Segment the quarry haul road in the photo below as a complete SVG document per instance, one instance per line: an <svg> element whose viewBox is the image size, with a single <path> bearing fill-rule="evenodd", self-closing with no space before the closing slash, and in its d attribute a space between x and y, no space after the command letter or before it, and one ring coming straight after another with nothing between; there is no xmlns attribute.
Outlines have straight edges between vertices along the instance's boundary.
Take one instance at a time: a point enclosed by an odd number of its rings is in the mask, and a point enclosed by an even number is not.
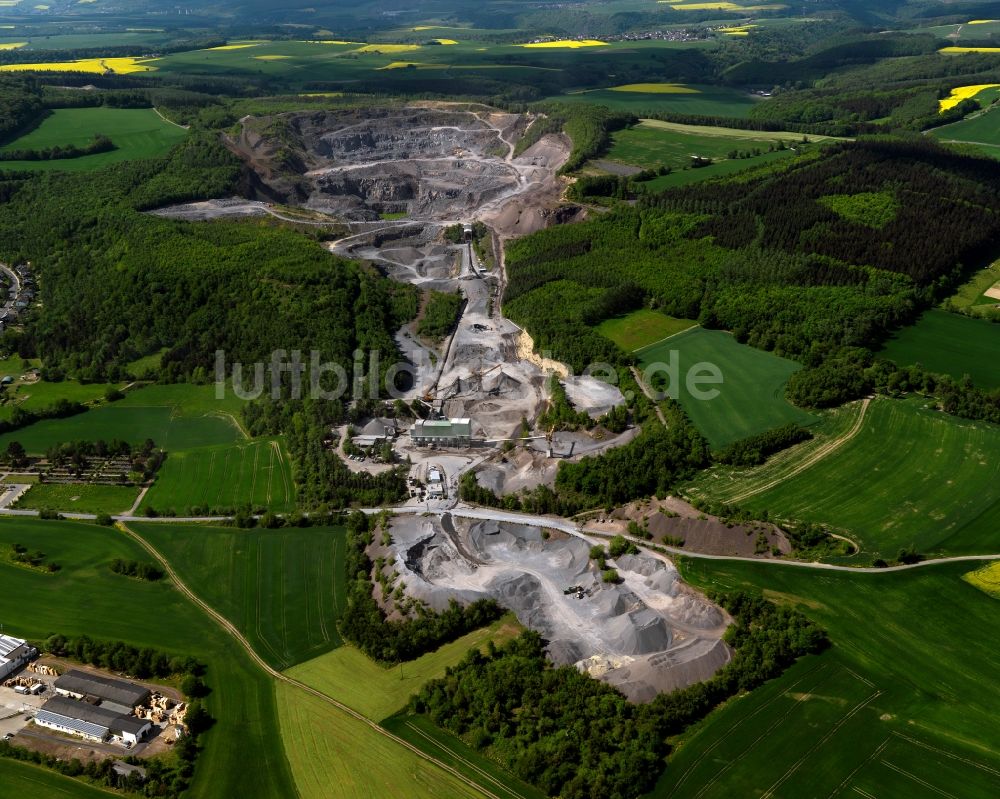
<svg viewBox="0 0 1000 799"><path fill-rule="evenodd" d="M155 547L140 535L128 528L126 524L118 522L116 527L145 549L162 567L179 591L200 608L241 646L254 663L274 679L295 687L334 707L354 719L365 724L378 733L411 751L420 758L442 769L478 793L492 799L501 798L470 779L454 768L426 753L407 741L397 736L348 706L324 693L282 673L273 668L255 651L250 643L231 622L206 603L185 585L169 562Z"/></svg>
<svg viewBox="0 0 1000 799"><path fill-rule="evenodd" d="M878 574L912 570L930 566L961 562L986 562L1000 560L1000 553L930 558L917 563L883 567L850 566L826 563L701 553L664 545L657 545L657 550L649 549L649 541L625 535L626 539L654 553L699 559L744 562L779 566L807 568L841 572ZM468 519L514 523L553 529L596 543L605 540L608 536L589 532L561 517L538 516L465 506L429 510L423 507L402 506L385 508L364 508L359 510L370 515L387 511L396 514L430 514L440 516L447 514ZM230 522L232 517L222 516L182 517L147 517L121 514L110 517L116 522L171 523L177 524ZM38 510L0 508L0 516L35 518L39 516ZM68 520L93 521L98 517L94 514L65 511L59 514Z"/></svg>

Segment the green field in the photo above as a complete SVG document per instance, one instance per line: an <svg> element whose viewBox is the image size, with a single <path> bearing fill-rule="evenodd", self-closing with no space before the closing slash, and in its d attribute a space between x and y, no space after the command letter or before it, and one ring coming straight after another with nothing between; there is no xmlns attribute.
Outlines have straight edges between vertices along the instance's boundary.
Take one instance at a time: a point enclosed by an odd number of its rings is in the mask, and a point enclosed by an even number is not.
<svg viewBox="0 0 1000 799"><path fill-rule="evenodd" d="M150 560L147 552L116 530L85 523L0 518L0 547L19 541L40 550L63 567L56 575L17 567L0 561L0 614L7 633L40 640L55 632L124 640L136 646L149 646L180 654L191 654L208 663L207 681L213 690L206 703L217 723L203 738L205 749L199 761L191 797L246 796L285 799L296 792L279 735L273 683L217 626L166 581L152 583L123 579L108 568L112 558Z"/></svg>
<svg viewBox="0 0 1000 799"><path fill-rule="evenodd" d="M827 628L834 646L824 654L804 659L775 681L730 702L680 738L652 798L728 797L749 795L783 797L946 796L981 799L995 796L1000 772L1000 733L994 719L1000 700L1000 685L993 677L1000 669L1000 651L994 645L1000 626L995 601L960 579L969 566L960 564L893 574L851 574L688 559L681 563L684 576L701 587L763 589L773 600L794 605ZM956 619L969 634L956 631Z"/></svg>
<svg viewBox="0 0 1000 799"><path fill-rule="evenodd" d="M693 320L679 319L648 309L641 309L623 316L605 320L597 327L597 331L613 341L620 347L629 352L648 346L697 325Z"/></svg>
<svg viewBox="0 0 1000 799"><path fill-rule="evenodd" d="M55 170L78 171L97 169L121 161L161 156L186 136L186 130L165 121L152 109L121 109L98 107L96 108L56 109L35 129L4 146L0 150L37 149L70 145L83 146L89 144L98 133L110 137L116 146L116 150L76 158L45 161L5 161L0 164L5 169Z"/></svg>
<svg viewBox="0 0 1000 799"><path fill-rule="evenodd" d="M697 483L705 495L725 501L740 493L741 488L762 483L755 475L783 477L775 486L738 503L754 510L767 509L773 517L823 522L841 530L862 544L862 560L880 556L894 558L900 548L913 548L928 556L1000 552L1000 500L995 489L1000 477L1000 427L980 422L969 422L924 408L924 401L916 398L904 400L879 399L872 402L859 433L838 449L799 473L789 475L784 460L751 471L749 479L720 480L718 486L705 479Z"/></svg>
<svg viewBox="0 0 1000 799"><path fill-rule="evenodd" d="M545 799L546 793L525 783L451 733L438 727L427 717L402 713L386 720L382 725L427 753L441 760L487 788L501 799Z"/></svg>
<svg viewBox="0 0 1000 799"><path fill-rule="evenodd" d="M1000 158L1000 113L995 107L984 112L971 115L963 120L947 125L935 128L929 134L943 141L967 142L982 145L981 152Z"/></svg>
<svg viewBox="0 0 1000 799"><path fill-rule="evenodd" d="M774 156L768 149L783 143L790 148L796 146L803 138L801 134L746 131L737 129L706 127L663 122L656 120L643 120L639 125L613 133L612 145L606 156L607 159L649 169L665 166L675 169L683 169L689 166L693 156L721 161L727 160L732 151L745 152L760 151L760 155L744 159L733 159L745 168L763 163L759 159L766 155ZM792 149L782 151L787 157L796 154ZM825 140L821 137L809 137L811 141Z"/></svg>
<svg viewBox="0 0 1000 799"><path fill-rule="evenodd" d="M265 508L278 513L291 512L295 506L295 493L289 456L278 439L260 439L235 444L201 447L170 453L140 506L140 510L151 507L163 511L172 509L183 515L192 515L187 509L230 509L249 505L254 508Z"/></svg>
<svg viewBox="0 0 1000 799"><path fill-rule="evenodd" d="M518 635L522 628L510 617L505 617L488 627L474 631L415 660L390 668L380 666L352 646L347 645L288 670L289 675L341 701L374 721L381 721L404 707L412 694L416 693L427 680L443 676L446 668L458 663L470 649L483 646L489 639L499 642Z"/></svg>
<svg viewBox="0 0 1000 799"><path fill-rule="evenodd" d="M748 116L751 108L760 100L747 93L719 86L691 85L698 93L662 93L624 92L602 89L562 95L547 99L565 102L585 102L603 105L616 110L630 111L640 115L647 113L668 113L741 118Z"/></svg>
<svg viewBox="0 0 1000 799"><path fill-rule="evenodd" d="M947 374L959 380L968 374L977 386L990 389L1000 387L1000 325L933 308L920 317L917 323L898 332L885 345L879 354L903 366L918 364L933 372Z"/></svg>
<svg viewBox="0 0 1000 799"><path fill-rule="evenodd" d="M5 794L9 796L33 796L48 799L104 799L122 795L100 789L41 767L7 759L0 759L0 782L3 786Z"/></svg>
<svg viewBox="0 0 1000 799"><path fill-rule="evenodd" d="M361 722L302 690L278 682L276 690L281 736L286 743L286 752L299 796L303 799L329 799L333 797L348 799L374 799L378 797L404 796L408 799L476 799L481 794Z"/></svg>
<svg viewBox="0 0 1000 799"><path fill-rule="evenodd" d="M245 438L236 418L241 402L237 399L216 400L213 386L177 385L155 385L129 392L122 400L67 418L46 420L0 436L0 448L5 448L11 440L18 440L31 453L43 453L53 445L72 440L121 439L138 444L151 437L157 445L171 452L216 444L229 444Z"/></svg>
<svg viewBox="0 0 1000 799"><path fill-rule="evenodd" d="M263 658L280 670L326 652L342 643L335 624L345 603L344 563L345 541L343 528L286 528L278 530L241 530L200 526L134 522L130 524L169 560L185 584L237 626Z"/></svg>
<svg viewBox="0 0 1000 799"><path fill-rule="evenodd" d="M801 367L797 363L738 343L733 336L724 332L697 328L682 333L664 342L639 350L636 354L644 371L654 363L668 364L672 352L678 352L680 387L675 394L692 420L714 448L721 448L734 441L792 422L808 425L815 421L816 417L791 405L784 397L784 387L790 375ZM717 390L719 395L709 400L695 399L687 389L685 378L691 368L702 363L714 364L720 369L724 383L717 385L703 385L702 390Z"/></svg>
<svg viewBox="0 0 1000 799"><path fill-rule="evenodd" d="M18 502L16 507L43 510L68 511L93 514L106 513L113 515L122 513L130 509L138 495L140 488L132 486L40 483L32 487Z"/></svg>
<svg viewBox="0 0 1000 799"><path fill-rule="evenodd" d="M3 392L3 403L0 407L0 419L9 419L15 407L19 407L25 410L36 410L50 406L61 399L86 404L103 399L107 391L112 388L120 388L121 384L82 383L72 380L56 382L39 381L32 383L15 382Z"/></svg>

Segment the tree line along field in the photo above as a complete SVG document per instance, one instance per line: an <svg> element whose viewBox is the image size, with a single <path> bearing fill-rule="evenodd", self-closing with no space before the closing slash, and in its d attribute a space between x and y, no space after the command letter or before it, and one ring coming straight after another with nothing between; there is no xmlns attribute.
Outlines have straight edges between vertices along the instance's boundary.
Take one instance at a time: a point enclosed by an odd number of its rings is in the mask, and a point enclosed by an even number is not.
<svg viewBox="0 0 1000 799"><path fill-rule="evenodd" d="M127 160L156 157L164 154L187 135L185 130L163 119L152 109L123 109L104 107L55 109L34 129L1 147L0 151L21 150L36 150L73 145L83 147L91 143L98 134L110 137L117 149L74 158L32 161L3 161L3 169L20 170L36 170L85 171L97 169Z"/></svg>
<svg viewBox="0 0 1000 799"><path fill-rule="evenodd" d="M280 439L269 438L237 443L194 448L170 453L160 470L155 482L144 498L139 510L150 508L160 511L174 510L184 516L189 508L236 508L248 505L254 508L264 507L275 513L288 513L295 508L295 493L290 459Z"/></svg>
<svg viewBox="0 0 1000 799"><path fill-rule="evenodd" d="M201 740L204 746L190 795L199 798L241 795L285 799L296 791L278 732L277 712L272 681L201 612L166 580L154 583L138 581L112 573L108 564L115 558L150 561L150 554L117 530L79 522L0 519L0 549L20 541L46 553L46 559L59 563L61 568L55 575L14 565L0 557L0 615L9 634L40 640L56 632L126 642L136 646L147 646L180 655L193 655L208 665L206 681L213 690L206 700L208 709L217 721ZM92 796L74 781L48 772L35 781L56 786L70 796Z"/></svg>
<svg viewBox="0 0 1000 799"><path fill-rule="evenodd" d="M661 799L729 797L745 793L746 786L754 786L756 795L769 797L942 796L982 799L994 796L1000 773L1000 734L994 720L1000 688L992 677L1000 667L1000 653L992 643L1000 630L996 601L962 580L969 564L951 564L898 573L849 574L761 565L687 559L681 564L684 577L700 588L761 590L772 600L795 607L827 628L833 645L828 652L802 660L777 679L721 708L678 740L662 779L650 796Z"/></svg>
<svg viewBox="0 0 1000 799"><path fill-rule="evenodd" d="M120 389L121 384L83 383L73 380L51 382L39 380L35 382L16 382L7 387L3 394L4 402L0 406L0 419L9 420L14 409L19 407L25 410L36 410L53 405L60 400L65 400L87 404L103 399L109 390ZM0 375L9 375L16 378L20 375L17 371L7 371L0 369Z"/></svg>
<svg viewBox="0 0 1000 799"><path fill-rule="evenodd" d="M740 439L792 422L808 425L817 421L815 416L790 404L784 397L784 387L792 373L801 368L797 363L738 343L730 333L698 327L678 334L660 343L639 350L635 353L644 372L655 364L669 364L672 351L678 354L680 383L677 398L694 423L714 448L718 449ZM687 371L699 364L714 364L721 372L723 382L719 385L703 384L701 390L717 390L719 395L710 400L698 399L689 392L686 383Z"/></svg>
<svg viewBox="0 0 1000 799"><path fill-rule="evenodd" d="M1000 388L1000 358L996 357L1000 349L1000 326L984 319L976 319L938 309L932 309L923 314L916 323L897 332L886 342L880 354L902 366L918 364L933 372L949 375L959 380L968 375L977 386L988 389Z"/></svg>
<svg viewBox="0 0 1000 799"><path fill-rule="evenodd" d="M487 640L503 641L520 631L518 624L507 617L484 629L476 631L400 667L386 668L372 661L338 637L335 626L345 606L344 528L317 528L246 531L190 525L172 525L136 522L129 525L156 547L191 590L237 626L263 658L292 677L348 705L375 722L403 708L410 697L426 680L442 676L446 667L458 663L470 648L483 646ZM301 691L278 682L276 691L282 738L299 795L306 799L327 797L334 778L340 795L357 797L396 793L401 773L407 775L407 796L427 797L476 795L449 775L429 765L346 714ZM473 769L470 779L484 779ZM533 796L526 785L524 796Z"/></svg>
<svg viewBox="0 0 1000 799"><path fill-rule="evenodd" d="M788 466L782 461L727 478L698 480L699 494L720 501L730 501L756 511L767 510L772 517L824 523L856 540L862 548L861 559L893 558L901 548L913 549L929 557L996 552L1000 546L1000 504L995 488L1000 477L1000 427L983 422L969 422L926 408L922 398L900 400L876 399L871 403L858 434L804 470L781 473ZM772 487L741 499L744 488L759 489L762 483ZM780 480L764 481L770 473Z"/></svg>
<svg viewBox="0 0 1000 799"><path fill-rule="evenodd" d="M134 522L130 524L164 555L187 585L238 627L262 657L277 669L284 669L342 645L337 629L337 620L346 603L344 566L345 540L343 528L285 528L278 530L240 530L190 525Z"/></svg>

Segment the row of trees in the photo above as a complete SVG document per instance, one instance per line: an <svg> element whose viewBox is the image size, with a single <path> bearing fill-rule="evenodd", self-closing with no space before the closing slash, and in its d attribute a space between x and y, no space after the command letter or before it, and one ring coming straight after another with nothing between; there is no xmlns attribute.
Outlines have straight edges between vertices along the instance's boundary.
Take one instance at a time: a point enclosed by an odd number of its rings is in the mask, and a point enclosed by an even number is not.
<svg viewBox="0 0 1000 799"><path fill-rule="evenodd" d="M17 149L0 151L0 161L43 161L73 159L95 154L113 151L117 147L110 138L101 134L97 134L91 143L83 146L71 145L56 145L51 147L39 149Z"/></svg>
<svg viewBox="0 0 1000 799"><path fill-rule="evenodd" d="M161 580L164 576L163 570L156 564L134 560L128 560L120 558L116 558L111 561L110 567L111 571L117 574L145 581L154 582Z"/></svg>
<svg viewBox="0 0 1000 799"><path fill-rule="evenodd" d="M757 595L741 592L712 596L734 617L735 624L727 631L726 640L734 647L733 659L708 681L672 693L662 694L645 706L629 703L618 691L571 666L554 668L544 655L544 641L532 630L498 648L490 642L485 653L474 649L442 678L428 682L411 701L411 711L428 715L436 724L455 733L549 795L569 799L587 799L593 796L636 797L650 789L664 767L668 736L677 735L729 697L754 688L783 672L798 657L822 650L827 644L825 632L796 611L776 606Z"/></svg>
<svg viewBox="0 0 1000 799"><path fill-rule="evenodd" d="M813 438L813 434L807 429L795 423L789 423L777 428L736 441L714 454L715 461L736 466L754 466L763 464L770 456L803 441Z"/></svg>

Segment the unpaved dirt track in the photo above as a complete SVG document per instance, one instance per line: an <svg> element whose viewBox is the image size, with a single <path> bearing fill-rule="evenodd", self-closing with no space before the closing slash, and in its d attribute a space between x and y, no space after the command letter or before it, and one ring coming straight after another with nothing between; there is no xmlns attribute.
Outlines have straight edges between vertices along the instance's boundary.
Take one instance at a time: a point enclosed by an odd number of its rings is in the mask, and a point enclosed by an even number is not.
<svg viewBox="0 0 1000 799"><path fill-rule="evenodd" d="M763 485L747 491L730 499L729 502L734 504L773 488L782 483L796 476L831 454L855 437L861 430L869 406L872 398L865 398L862 402L860 413L852 427L842 435L827 442L799 464L791 471Z"/></svg>
<svg viewBox="0 0 1000 799"><path fill-rule="evenodd" d="M502 799L465 776L452 767L428 754L332 697L276 670L260 657L249 642L232 623L206 603L187 587L165 557L143 537L119 521L117 528L145 549L162 567L179 591L200 608L241 646L255 663L272 678L293 686L323 701L356 720L363 723L385 737L404 747L422 759L437 766L479 793L491 799Z"/></svg>

